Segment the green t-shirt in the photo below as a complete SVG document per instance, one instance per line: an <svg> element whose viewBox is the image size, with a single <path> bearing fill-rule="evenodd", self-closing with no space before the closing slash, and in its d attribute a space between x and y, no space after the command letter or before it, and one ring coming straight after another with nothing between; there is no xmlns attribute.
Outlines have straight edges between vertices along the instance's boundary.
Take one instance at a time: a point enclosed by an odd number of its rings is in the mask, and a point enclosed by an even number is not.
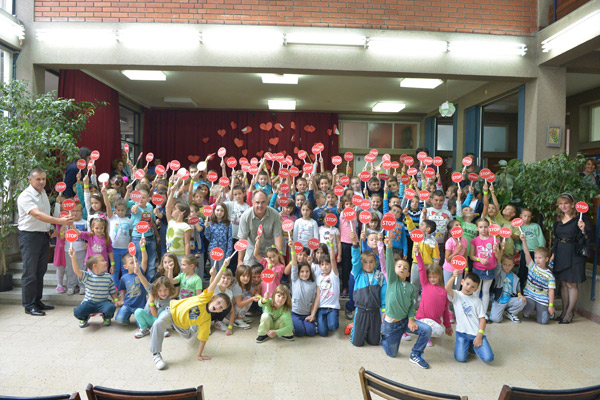
<svg viewBox="0 0 600 400"><path fill-rule="evenodd" d="M414 304L415 300L415 287L409 282L402 281L395 273L394 259L392 247L391 246L386 249L386 262L387 284L385 299L386 308L385 313L390 317L397 320L402 320L406 318L415 318L415 312Z"/></svg>
<svg viewBox="0 0 600 400"><path fill-rule="evenodd" d="M180 291L179 298L182 299L189 298L195 296L198 290L202 290L203 285L202 280L199 276L195 274L188 278L185 273L181 272L176 278L180 285Z"/></svg>
<svg viewBox="0 0 600 400"><path fill-rule="evenodd" d="M174 254L179 255L185 255L185 242L184 237L186 232L193 229L191 226L184 222L179 223L172 219L168 222L168 227L166 235L166 241L167 251Z"/></svg>
<svg viewBox="0 0 600 400"><path fill-rule="evenodd" d="M470 253L470 248L471 240L478 236L477 227L475 223L465 221L463 217L457 217L456 219L461 223L461 227L463 230L463 236L467 241L468 245L467 246L466 255L467 259Z"/></svg>
<svg viewBox="0 0 600 400"><path fill-rule="evenodd" d="M541 228L537 223L531 223L528 225L522 225L521 228L526 238L527 244L529 251L534 251L538 247L546 247L546 241ZM515 243L515 249L522 250L523 248L521 240L520 240Z"/></svg>

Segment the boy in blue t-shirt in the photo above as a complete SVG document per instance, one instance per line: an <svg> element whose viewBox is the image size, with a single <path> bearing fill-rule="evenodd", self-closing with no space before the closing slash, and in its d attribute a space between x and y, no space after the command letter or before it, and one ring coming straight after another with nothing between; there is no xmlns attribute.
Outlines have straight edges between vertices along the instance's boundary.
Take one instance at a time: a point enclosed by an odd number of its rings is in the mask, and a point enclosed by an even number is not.
<svg viewBox="0 0 600 400"><path fill-rule="evenodd" d="M139 189L142 195L139 203L129 200L127 205L131 212L131 223L133 228L132 235L132 241L136 247L136 252L137 262L141 264L141 247L140 242L142 237L145 238L148 260L148 269L145 274L148 280L151 281L156 272L156 240L154 235L155 231L155 223L156 217L153 211L154 207L149 201L149 192L145 189ZM141 221L145 221L150 225L150 229L143 234L137 231L137 224Z"/></svg>
<svg viewBox="0 0 600 400"><path fill-rule="evenodd" d="M393 253L404 259L408 259L408 250L407 231L405 226L402 222L403 215L403 211L400 205L393 205L391 208L391 212L396 220L396 228L388 233L388 237L392 240L393 248Z"/></svg>
<svg viewBox="0 0 600 400"><path fill-rule="evenodd" d="M129 254L125 254L122 259L124 268L129 272L122 276L119 285L120 299L123 303L116 316L115 321L120 324L125 325L129 323L130 316L135 313L136 309L140 308L144 308L146 301L146 291L139 278L135 273L136 259ZM140 244L142 256L141 269L144 273L147 268L148 256L145 247L145 238L141 238Z"/></svg>

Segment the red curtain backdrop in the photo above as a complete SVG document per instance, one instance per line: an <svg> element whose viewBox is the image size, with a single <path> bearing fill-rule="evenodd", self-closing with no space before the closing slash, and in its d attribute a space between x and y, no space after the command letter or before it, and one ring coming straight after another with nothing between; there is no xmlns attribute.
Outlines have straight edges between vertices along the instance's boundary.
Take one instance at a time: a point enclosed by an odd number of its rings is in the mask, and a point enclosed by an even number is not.
<svg viewBox="0 0 600 400"><path fill-rule="evenodd" d="M106 101L108 105L99 108L87 123L86 130L82 133L78 144L100 152L100 157L96 162L97 173L110 172L112 160L120 158L121 154L121 142L119 100L119 93L113 89L79 70L60 70L58 96L62 98L70 98L80 101Z"/></svg>
<svg viewBox="0 0 600 400"><path fill-rule="evenodd" d="M338 122L338 115L331 113L273 112L178 110L158 110L154 109L145 111L143 153L152 152L166 166L167 162L175 159L187 168L191 163L204 160L208 154L217 152L220 147L225 147L227 151L226 158L232 156L236 158L245 157L249 160L253 157L261 158L265 152L277 153L282 152L297 160L297 150L304 150L311 154L312 146L316 143L323 143L325 147L322 154L327 168L332 170L331 157L338 154L338 136L335 132ZM220 159L217 155L209 164L209 168L220 172ZM302 167L298 160L296 166Z"/></svg>

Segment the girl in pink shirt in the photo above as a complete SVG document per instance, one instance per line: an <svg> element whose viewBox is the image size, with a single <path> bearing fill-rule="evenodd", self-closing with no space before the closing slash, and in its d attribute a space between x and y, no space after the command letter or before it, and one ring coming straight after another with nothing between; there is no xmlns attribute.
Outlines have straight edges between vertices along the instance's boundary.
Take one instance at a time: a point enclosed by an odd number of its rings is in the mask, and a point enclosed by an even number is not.
<svg viewBox="0 0 600 400"><path fill-rule="evenodd" d="M418 265L420 281L422 289L422 293L419 307L415 317L419 321L429 325L432 329L431 337L441 337L445 331L448 336L452 336L452 330L450 321L449 302L446 291L443 285L443 278L442 269L435 263L428 268L426 268L421 255L418 251L415 253ZM427 346L433 346L432 340L428 340ZM444 327L442 327L442 316L443 322Z"/></svg>
<svg viewBox="0 0 600 400"><path fill-rule="evenodd" d="M445 243L445 261L443 265L443 279L445 285L450 279L454 279L452 276L454 269L451 264L451 260L458 255L468 258L466 254L468 244L467 239L462 236L457 239L453 238L450 234L451 229L456 226L460 227L461 225L458 220L452 220L447 227L447 239ZM460 290L460 282L462 278L462 274L459 274L459 279L455 280L457 284L452 286L454 290Z"/></svg>
<svg viewBox="0 0 600 400"><path fill-rule="evenodd" d="M473 270L481 279L481 283L474 295L478 297L480 292L482 293L482 300L484 311L487 313L489 302L489 296L491 284L494 278L494 271L502 255L502 251L499 245L496 241L495 237L490 237L489 232L489 222L483 218L479 218L476 223L479 236L471 240L470 254L470 258L473 262Z"/></svg>
<svg viewBox="0 0 600 400"><path fill-rule="evenodd" d="M114 262L113 250L111 240L108 234L108 222L106 219L98 217L93 217L90 223L90 232L78 232L80 238L88 242L88 245L85 260L86 260L91 256L97 254L101 254L107 262L110 262L109 274L113 274Z"/></svg>
<svg viewBox="0 0 600 400"><path fill-rule="evenodd" d="M352 269L351 255L352 241L349 234L353 231L358 235L356 217L353 221L348 221L343 218L339 218L340 241L342 246L341 251L341 271L340 282L342 293L341 291L341 296L345 298L349 295L349 287L350 273ZM340 204L341 204L340 210L350 207L353 208L351 197L345 196L341 198Z"/></svg>

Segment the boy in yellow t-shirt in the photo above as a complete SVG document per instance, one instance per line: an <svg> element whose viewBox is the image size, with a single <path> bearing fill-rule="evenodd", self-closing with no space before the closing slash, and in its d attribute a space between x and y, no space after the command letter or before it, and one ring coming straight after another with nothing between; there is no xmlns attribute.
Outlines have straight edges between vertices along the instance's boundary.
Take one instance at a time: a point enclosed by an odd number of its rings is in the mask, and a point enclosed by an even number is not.
<svg viewBox="0 0 600 400"><path fill-rule="evenodd" d="M172 300L169 307L163 312L159 316L153 325L151 331L151 342L150 349L157 369L161 370L166 367L166 363L164 362L160 353L162 349L162 344L166 330L169 326L173 326L178 333L189 340L195 332L200 342L197 357L199 361L209 360L212 358L201 354L210 335L211 313L219 313L231 306L231 300L227 295L222 293L218 294L213 297L214 290L224 272L227 268L230 260L226 259L222 267L208 288L199 295L180 300ZM150 306L154 305L150 302Z"/></svg>

